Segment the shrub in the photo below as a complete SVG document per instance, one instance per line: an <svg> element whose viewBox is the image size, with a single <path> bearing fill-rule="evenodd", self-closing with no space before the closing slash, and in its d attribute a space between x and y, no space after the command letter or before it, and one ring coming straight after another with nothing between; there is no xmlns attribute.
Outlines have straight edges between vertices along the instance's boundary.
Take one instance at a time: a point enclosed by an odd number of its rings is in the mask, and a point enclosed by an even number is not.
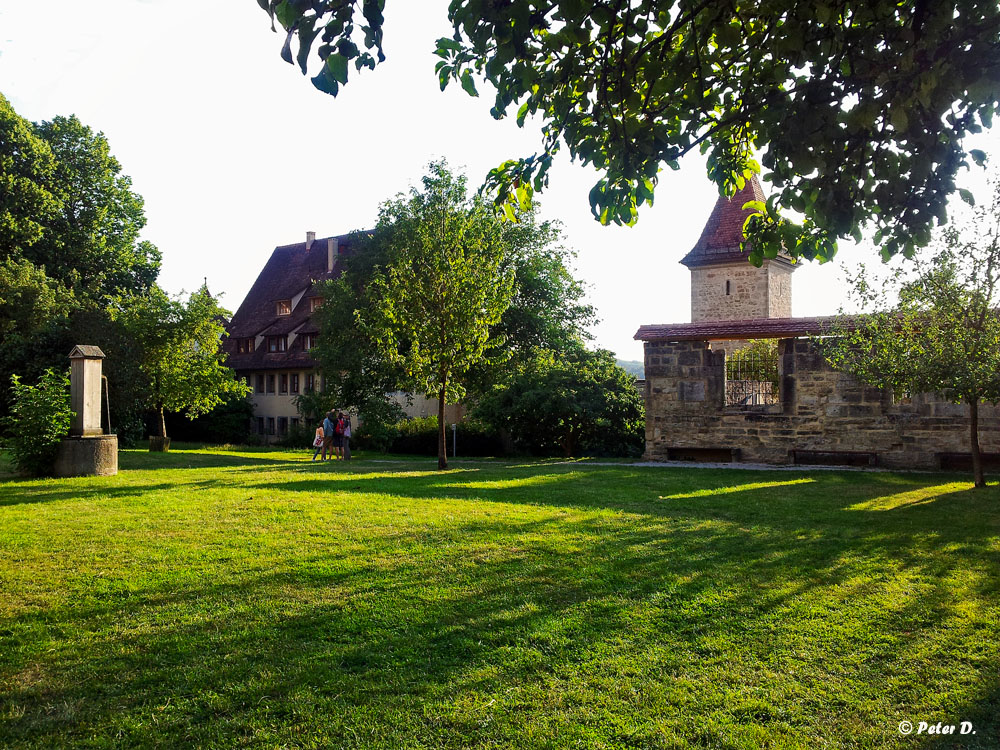
<svg viewBox="0 0 1000 750"><path fill-rule="evenodd" d="M367 449L385 453L391 449L399 434L396 424L387 424L378 420L365 420L353 432L352 445L360 449Z"/></svg>
<svg viewBox="0 0 1000 750"><path fill-rule="evenodd" d="M35 476L52 473L60 440L68 434L73 413L70 407L69 378L67 374L48 369L43 374L35 386L24 384L16 374L11 376L13 401L9 417L5 421L8 431L7 445L10 450L15 467L24 474Z"/></svg>
<svg viewBox="0 0 1000 750"><path fill-rule="evenodd" d="M289 427L287 433L278 440L276 444L281 446L295 448L311 448L315 435L315 427L311 427L306 425L298 424Z"/></svg>
<svg viewBox="0 0 1000 750"><path fill-rule="evenodd" d="M616 365L613 353L605 350L590 351L580 347L569 351L543 353L514 376L509 383L488 393L479 400L474 416L497 432L506 429L513 438L515 449L536 455L591 456L636 456L641 454L644 443L644 410L642 398L635 386L635 378Z"/></svg>
<svg viewBox="0 0 1000 750"><path fill-rule="evenodd" d="M438 421L436 416L404 420L396 425L397 436L391 444L390 451L397 453L424 455L437 455L438 437ZM459 456L494 456L504 453L502 443L497 433L490 428L474 421L458 422L457 434L458 452ZM452 454L453 437L449 426L447 433L447 446L448 456Z"/></svg>
<svg viewBox="0 0 1000 750"><path fill-rule="evenodd" d="M253 403L241 394L230 394L225 400L210 411L192 419L177 412L166 413L168 432L176 441L203 442L213 444L249 444L251 436L251 425L253 417Z"/></svg>

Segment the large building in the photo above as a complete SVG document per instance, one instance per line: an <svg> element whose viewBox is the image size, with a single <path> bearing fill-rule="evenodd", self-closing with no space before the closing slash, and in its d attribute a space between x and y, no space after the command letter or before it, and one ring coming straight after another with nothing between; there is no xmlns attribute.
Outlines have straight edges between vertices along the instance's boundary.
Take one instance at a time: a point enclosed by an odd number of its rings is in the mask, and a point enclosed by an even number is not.
<svg viewBox="0 0 1000 750"><path fill-rule="evenodd" d="M934 468L961 464L969 461L969 423L965 405L951 404L934 394L895 394L866 386L848 374L833 370L818 350L815 338L830 330L835 318L796 318L791 316L791 284L794 265L781 255L755 269L740 248L743 224L750 212L742 208L748 200L764 200L755 178L732 201L720 197L696 246L681 260L691 271L691 322L641 326L634 337L645 344L646 457L650 459L745 460L773 463L817 463L879 465L904 468ZM1000 407L980 407L980 440L983 451L1000 459ZM754 340L776 340L776 345L735 353Z"/></svg>
<svg viewBox="0 0 1000 750"><path fill-rule="evenodd" d="M354 251L357 235L347 234L317 239L314 232L307 232L305 241L276 247L228 326L229 336L224 346L228 356L228 363L252 389L251 398L254 406L253 431L268 440L280 438L301 421L296 402L297 395L323 389L324 385L318 364L309 354L317 342L321 332L312 317L322 302L318 287L322 282L337 278L343 271L343 259ZM426 399L399 393L395 397L409 417L436 415L436 405ZM449 405L446 417L454 421L461 417L461 408Z"/></svg>

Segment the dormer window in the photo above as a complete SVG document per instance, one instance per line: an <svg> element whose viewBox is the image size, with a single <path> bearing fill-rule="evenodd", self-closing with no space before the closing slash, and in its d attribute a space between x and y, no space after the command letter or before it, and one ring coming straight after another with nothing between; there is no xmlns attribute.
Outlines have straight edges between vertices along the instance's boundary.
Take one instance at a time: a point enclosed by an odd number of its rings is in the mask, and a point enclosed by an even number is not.
<svg viewBox="0 0 1000 750"><path fill-rule="evenodd" d="M268 336L267 338L268 352L285 352L287 349L287 336Z"/></svg>
<svg viewBox="0 0 1000 750"><path fill-rule="evenodd" d="M309 300L309 310L311 314L321 307L323 301L321 297L310 297Z"/></svg>
<svg viewBox="0 0 1000 750"><path fill-rule="evenodd" d="M291 300L279 300L276 304L276 312L278 316L286 316L291 314L292 309Z"/></svg>
<svg viewBox="0 0 1000 750"><path fill-rule="evenodd" d="M304 342L303 346L306 351L308 351L312 349L316 346L318 337L317 334L306 334L303 338Z"/></svg>
<svg viewBox="0 0 1000 750"><path fill-rule="evenodd" d="M254 337L250 337L246 338L237 338L237 353L253 353L255 349L255 341Z"/></svg>

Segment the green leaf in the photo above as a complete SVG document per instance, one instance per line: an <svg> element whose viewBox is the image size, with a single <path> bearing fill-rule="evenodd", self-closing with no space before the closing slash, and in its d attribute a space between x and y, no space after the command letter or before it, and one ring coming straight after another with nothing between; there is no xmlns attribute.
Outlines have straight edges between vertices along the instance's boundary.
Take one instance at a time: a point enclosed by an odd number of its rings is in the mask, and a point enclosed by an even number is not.
<svg viewBox="0 0 1000 750"><path fill-rule="evenodd" d="M471 73L469 70L465 70L461 77L461 84L466 93L473 97L478 97L478 93Z"/></svg>
<svg viewBox="0 0 1000 750"><path fill-rule="evenodd" d="M289 29L301 18L302 14L289 0L285 0L275 7L274 12L277 19L284 29Z"/></svg>
<svg viewBox="0 0 1000 750"><path fill-rule="evenodd" d="M972 192L967 189L961 188L958 191L961 198L966 203L971 206L975 206L975 198Z"/></svg>
<svg viewBox="0 0 1000 750"><path fill-rule="evenodd" d="M325 65L331 77L335 80L342 84L346 84L348 79L348 59L341 54L333 53L327 59Z"/></svg>

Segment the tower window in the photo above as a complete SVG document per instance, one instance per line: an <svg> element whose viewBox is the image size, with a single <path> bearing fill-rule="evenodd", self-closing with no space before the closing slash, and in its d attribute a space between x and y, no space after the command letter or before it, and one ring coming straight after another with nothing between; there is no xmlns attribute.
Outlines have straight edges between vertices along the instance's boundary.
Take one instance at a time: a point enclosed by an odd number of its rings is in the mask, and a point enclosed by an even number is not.
<svg viewBox="0 0 1000 750"><path fill-rule="evenodd" d="M730 280L727 280L725 286L725 292L726 296L729 296L731 292L731 284Z"/></svg>

